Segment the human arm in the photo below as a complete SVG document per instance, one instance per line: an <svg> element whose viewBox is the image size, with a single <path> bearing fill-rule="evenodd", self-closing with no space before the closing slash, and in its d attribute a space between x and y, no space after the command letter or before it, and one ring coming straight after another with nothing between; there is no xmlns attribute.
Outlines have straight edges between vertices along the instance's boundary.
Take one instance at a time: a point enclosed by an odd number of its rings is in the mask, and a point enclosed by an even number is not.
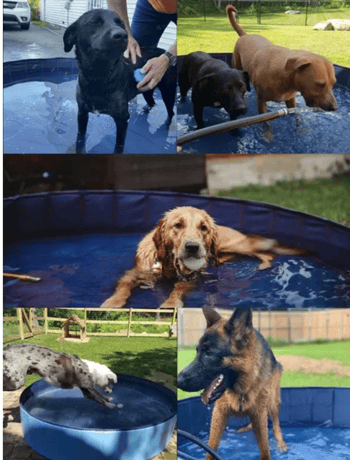
<svg viewBox="0 0 350 460"><path fill-rule="evenodd" d="M142 74L146 74L142 81L137 85L138 91L144 92L152 89L156 87L159 82L163 77L165 73L169 68L171 64L170 62L170 58L164 54L163 54L155 58L150 59L143 67L141 71ZM169 51L173 56L177 56L177 46L176 42L170 47Z"/></svg>
<svg viewBox="0 0 350 460"><path fill-rule="evenodd" d="M127 11L127 5L126 0L108 0L108 5L114 12L118 14L123 21L125 25L126 31L128 35L128 45L125 54L126 57L131 59L134 64L136 64L137 56L141 57L141 51L140 47L138 43L132 35Z"/></svg>

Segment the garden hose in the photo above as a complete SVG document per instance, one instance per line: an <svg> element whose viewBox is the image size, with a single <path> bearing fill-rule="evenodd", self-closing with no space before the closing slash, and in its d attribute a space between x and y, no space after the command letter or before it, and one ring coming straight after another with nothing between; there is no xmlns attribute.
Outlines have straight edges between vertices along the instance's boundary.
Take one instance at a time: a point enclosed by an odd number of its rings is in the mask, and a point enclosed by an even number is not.
<svg viewBox="0 0 350 460"><path fill-rule="evenodd" d="M277 111L267 113L219 124L205 128L200 129L178 137L176 145L181 146L184 144L200 138L229 131L243 127L267 121L291 114L297 114L307 112L323 112L322 108L314 107L310 108L307 107L303 108L281 109Z"/></svg>
<svg viewBox="0 0 350 460"><path fill-rule="evenodd" d="M216 460L224 460L217 453L206 444L195 436L185 431L178 429L177 431L179 436L180 435L190 440L196 444L201 447L207 452Z"/></svg>

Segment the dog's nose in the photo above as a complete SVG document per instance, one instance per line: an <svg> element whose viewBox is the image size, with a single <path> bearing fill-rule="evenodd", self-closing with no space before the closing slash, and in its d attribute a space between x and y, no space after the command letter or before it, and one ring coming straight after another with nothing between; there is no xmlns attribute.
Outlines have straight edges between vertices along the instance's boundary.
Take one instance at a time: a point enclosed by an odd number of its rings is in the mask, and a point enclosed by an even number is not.
<svg viewBox="0 0 350 460"><path fill-rule="evenodd" d="M326 110L330 111L334 111L338 109L337 103L335 102L330 104L329 104L328 108Z"/></svg>
<svg viewBox="0 0 350 460"><path fill-rule="evenodd" d="M192 254L193 255L197 253L199 249L199 244L195 242L188 242L185 244L185 248L188 254Z"/></svg>
<svg viewBox="0 0 350 460"><path fill-rule="evenodd" d="M120 41L127 40L127 32L121 29L120 30L116 30L111 33L111 39L115 40L116 41Z"/></svg>

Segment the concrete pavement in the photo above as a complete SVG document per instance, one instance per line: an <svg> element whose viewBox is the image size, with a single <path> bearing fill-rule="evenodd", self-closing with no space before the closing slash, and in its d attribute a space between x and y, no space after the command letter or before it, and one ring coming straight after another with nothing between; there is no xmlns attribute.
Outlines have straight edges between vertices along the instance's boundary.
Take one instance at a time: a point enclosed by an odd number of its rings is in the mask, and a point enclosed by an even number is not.
<svg viewBox="0 0 350 460"><path fill-rule="evenodd" d="M51 58L60 57L76 57L73 50L65 54L63 47L63 36L65 29L58 27L41 27L31 24L30 30L21 30L17 25L3 25L3 62L25 59Z"/></svg>

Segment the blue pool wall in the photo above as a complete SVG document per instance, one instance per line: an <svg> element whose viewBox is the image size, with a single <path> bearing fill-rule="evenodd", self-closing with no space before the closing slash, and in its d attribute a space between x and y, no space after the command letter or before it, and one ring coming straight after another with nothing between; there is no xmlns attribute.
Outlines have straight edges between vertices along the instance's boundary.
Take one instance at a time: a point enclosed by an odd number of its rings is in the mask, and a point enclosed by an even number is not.
<svg viewBox="0 0 350 460"><path fill-rule="evenodd" d="M244 233L261 235L276 238L282 243L315 251L320 259L327 263L334 264L340 267L349 268L350 254L350 227L319 217L269 204L250 201L172 192L146 191L73 191L71 192L55 192L11 197L4 200L4 242L32 238L78 234L105 233L146 233L154 227L165 212L179 206L194 206L205 210L221 225L232 227Z"/></svg>
<svg viewBox="0 0 350 460"><path fill-rule="evenodd" d="M350 428L350 413L349 408L350 392L350 388L320 387L290 387L281 389L281 397L280 420L282 426L287 424L300 426L304 426L320 425L327 422L330 427L339 428ZM178 425L179 429L186 431L196 436L203 430L207 430L210 423L213 405L209 407L204 404L199 396L187 398L178 401ZM230 417L229 426L233 428L237 428L245 426L250 421L247 417L238 418ZM187 442L182 436L179 440L179 446L181 446L181 442Z"/></svg>
<svg viewBox="0 0 350 460"><path fill-rule="evenodd" d="M4 88L19 83L31 81L48 81L57 82L57 76L65 77L67 81L76 78L78 73L78 68L76 58L53 58L51 59L33 59L5 62L3 66L3 84ZM337 85L350 89L350 68L334 64L334 67L337 80ZM223 60L231 66L232 57L232 53L211 53L212 57ZM178 62L177 69L180 70L184 56L178 56Z"/></svg>

